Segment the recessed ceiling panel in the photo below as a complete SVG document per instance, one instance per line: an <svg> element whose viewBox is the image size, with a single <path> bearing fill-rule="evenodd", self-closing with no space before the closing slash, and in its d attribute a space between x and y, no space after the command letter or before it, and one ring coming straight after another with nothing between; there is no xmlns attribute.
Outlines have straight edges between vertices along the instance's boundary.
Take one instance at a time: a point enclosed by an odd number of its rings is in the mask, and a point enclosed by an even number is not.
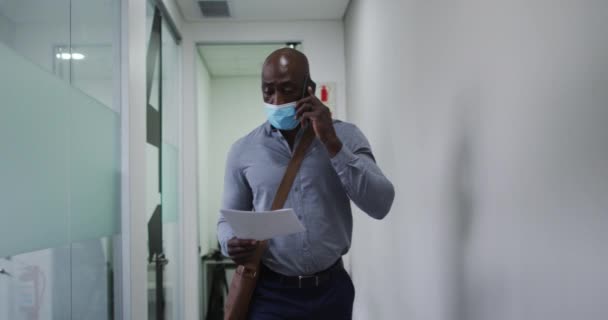
<svg viewBox="0 0 608 320"><path fill-rule="evenodd" d="M260 76L262 65L266 57L275 50L286 46L283 44L222 44L220 45L199 45L198 48L199 53L212 77L241 76Z"/></svg>

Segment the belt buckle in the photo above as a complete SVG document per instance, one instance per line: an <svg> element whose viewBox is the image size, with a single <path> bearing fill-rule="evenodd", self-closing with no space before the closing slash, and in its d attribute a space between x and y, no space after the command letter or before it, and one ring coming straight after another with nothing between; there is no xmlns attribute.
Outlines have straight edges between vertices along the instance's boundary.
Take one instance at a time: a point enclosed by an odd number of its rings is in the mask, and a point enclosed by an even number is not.
<svg viewBox="0 0 608 320"><path fill-rule="evenodd" d="M302 287L302 279L315 278L315 287L318 287L319 285L319 276L298 276L298 288L301 289Z"/></svg>

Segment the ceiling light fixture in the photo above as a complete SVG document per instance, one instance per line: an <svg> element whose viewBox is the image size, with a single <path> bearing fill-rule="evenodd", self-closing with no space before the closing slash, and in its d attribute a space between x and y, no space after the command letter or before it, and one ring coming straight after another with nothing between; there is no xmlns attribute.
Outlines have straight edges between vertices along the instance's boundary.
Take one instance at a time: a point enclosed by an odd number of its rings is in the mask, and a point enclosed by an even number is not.
<svg viewBox="0 0 608 320"><path fill-rule="evenodd" d="M286 45L286 47L288 47L292 49L297 49L297 46L301 43L297 42L288 42L284 45Z"/></svg>
<svg viewBox="0 0 608 320"><path fill-rule="evenodd" d="M57 59L68 60L72 60L70 59L77 60L83 60L85 57L85 55L76 52L71 54L69 53L57 53L56 56Z"/></svg>

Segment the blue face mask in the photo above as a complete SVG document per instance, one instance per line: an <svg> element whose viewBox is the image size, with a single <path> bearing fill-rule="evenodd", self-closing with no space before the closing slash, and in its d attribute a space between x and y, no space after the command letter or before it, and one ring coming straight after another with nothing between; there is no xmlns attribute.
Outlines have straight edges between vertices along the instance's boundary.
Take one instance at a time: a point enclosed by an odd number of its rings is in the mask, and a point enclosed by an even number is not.
<svg viewBox="0 0 608 320"><path fill-rule="evenodd" d="M297 101L292 102L280 105L276 105L265 103L265 109L268 120L274 128L281 130L291 130L296 128L300 122L295 119L296 112L295 110L297 103ZM308 87L309 80L309 74L305 79L302 92L302 98L306 97L306 91Z"/></svg>
<svg viewBox="0 0 608 320"><path fill-rule="evenodd" d="M288 103L281 105L276 105L265 103L265 109L268 120L273 127L280 130L291 130L297 127L299 123L299 121L295 119L296 112L295 109L297 102L296 101Z"/></svg>

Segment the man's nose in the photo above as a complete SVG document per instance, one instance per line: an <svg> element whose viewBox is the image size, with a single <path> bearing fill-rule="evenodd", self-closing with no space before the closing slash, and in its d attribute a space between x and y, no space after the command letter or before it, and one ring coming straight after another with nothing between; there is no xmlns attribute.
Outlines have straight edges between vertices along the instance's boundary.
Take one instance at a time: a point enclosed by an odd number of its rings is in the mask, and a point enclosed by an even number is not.
<svg viewBox="0 0 608 320"><path fill-rule="evenodd" d="M272 96L271 103L275 105L281 105L289 102L291 101L286 101L286 97L277 92Z"/></svg>

